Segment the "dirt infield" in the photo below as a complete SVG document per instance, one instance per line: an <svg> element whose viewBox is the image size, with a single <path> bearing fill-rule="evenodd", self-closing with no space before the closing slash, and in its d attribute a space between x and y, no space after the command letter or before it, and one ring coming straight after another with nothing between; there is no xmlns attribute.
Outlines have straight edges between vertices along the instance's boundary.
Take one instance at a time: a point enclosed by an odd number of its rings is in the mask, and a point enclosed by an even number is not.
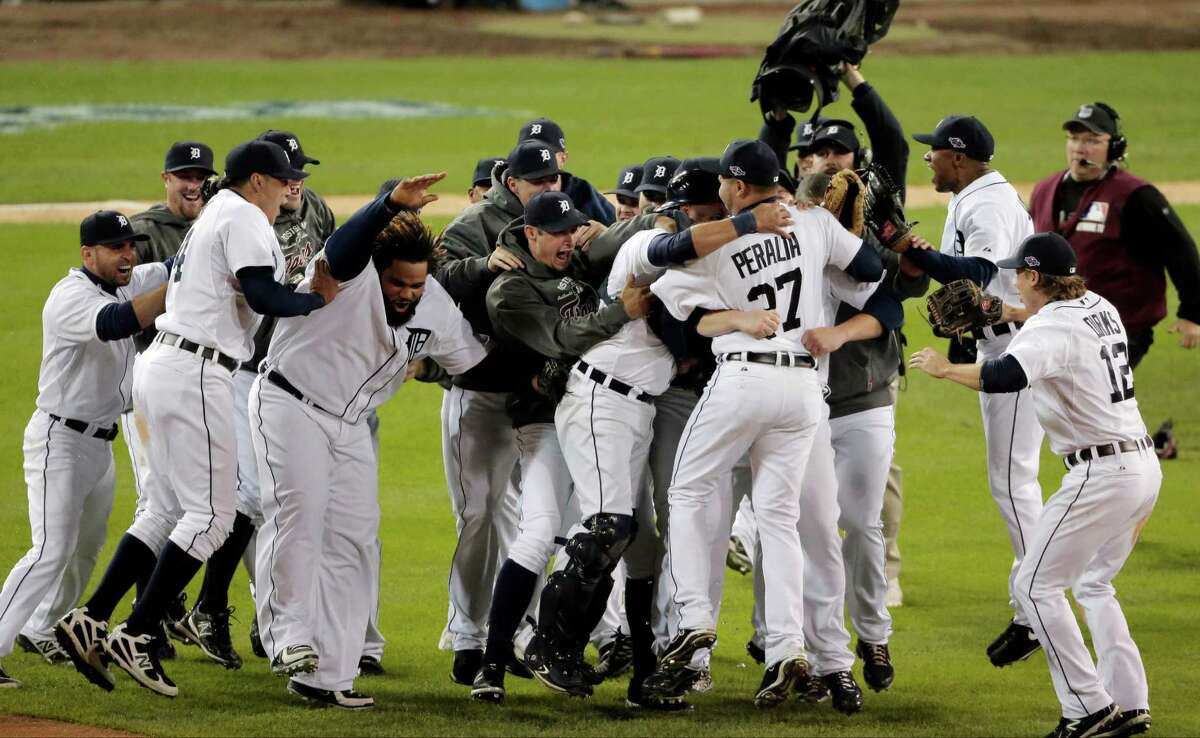
<svg viewBox="0 0 1200 738"><path fill-rule="evenodd" d="M493 18L515 16L453 10L405 11L369 2L341 3L330 0L281 0L274 2L201 2L196 0L116 1L106 2L34 3L0 7L0 62L79 60L149 60L246 59L385 58L442 54L471 55L526 54L583 56L671 55L669 35L651 46L624 41L617 25L610 39L583 42L568 39L532 38L487 32L480 28ZM877 47L878 53L967 53L1123 49L1187 49L1200 47L1200 4L1190 0L1143 0L1137 4L1119 0L1007 0L993 4L960 0L929 0L902 4L895 23L934 29L936 37L885 41ZM783 19L787 3L731 2L704 5L708 16L733 13ZM761 46L727 50L752 55L761 53ZM656 8L639 8L638 14L656 13Z"/></svg>
<svg viewBox="0 0 1200 738"><path fill-rule="evenodd" d="M137 735L125 732L91 726L20 716L0 715L0 735L12 738L121 738Z"/></svg>

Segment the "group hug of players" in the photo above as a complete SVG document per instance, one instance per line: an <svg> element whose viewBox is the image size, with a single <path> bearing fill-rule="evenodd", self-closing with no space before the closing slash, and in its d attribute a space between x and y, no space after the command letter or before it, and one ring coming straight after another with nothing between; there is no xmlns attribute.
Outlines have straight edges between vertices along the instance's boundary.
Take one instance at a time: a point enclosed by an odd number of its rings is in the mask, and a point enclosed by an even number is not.
<svg viewBox="0 0 1200 738"><path fill-rule="evenodd" d="M978 362L953 364L927 348L910 365L980 390L991 487L1013 543L1012 622L987 650L992 664L1005 667L1044 648L1064 715L1056 736L1129 735L1150 727L1145 673L1111 586L1155 500L1162 474L1133 397L1134 336L1122 307L1087 288L1058 222L1103 237L1114 196L1148 199L1108 157L1072 156L1073 147L1108 143L1120 133L1109 107L1085 105L1067 123L1069 169L1049 184L1052 224L1039 234L1014 188L989 166L996 143L977 118L950 115L924 136L936 188L953 194L940 252L918 237L902 254L883 248L870 230L855 236L821 205L836 172L866 166L868 154L849 121L817 120L797 133L798 164L786 170L791 118L769 120L759 140L735 140L719 158L656 157L620 172L614 205L568 172L564 132L548 118L526 123L508 156L480 160L470 192L473 201L436 240L417 215L441 174L392 181L336 231L329 208L304 183L308 158L293 134L275 130L231 150L215 194L202 186L213 171L211 148L194 142L172 145L163 168L168 201L132 218L102 210L81 223L81 266L57 284L45 308L38 406L25 437L33 547L9 575L0 598L0 657L18 642L54 663L69 660L94 684L112 690L112 664L160 695L179 692L162 667L175 637L231 669L242 665L229 633L228 586L244 559L256 601L251 645L302 699L352 710L374 706L354 678L380 672L377 408L409 378L443 383L442 452L457 528L444 647L455 652L451 676L480 701L503 702L507 673L579 698L629 669L628 705L646 710L687 710L687 692L712 689L710 662L734 511L755 565L755 636L746 648L766 668L754 704L773 708L795 695L852 714L864 706L852 666L861 657L867 686L884 691L893 683L881 508L892 451L903 298L925 294L930 281L973 280L1005 300L1002 322L978 329ZM139 510L95 591L77 608L102 544L114 487L110 447L120 415L138 480ZM902 184L909 150L896 119L861 77L852 86L875 162ZM1043 505L1036 471L1043 430L1069 467L1062 489ZM1069 587L1084 608L1100 659L1098 672L1063 593ZM135 610L124 624L108 627L115 606L136 586ZM204 586L190 611L180 593L205 562ZM1185 346L1197 342L1190 297L1180 309ZM1179 258L1166 264L1177 284L1189 277ZM584 657L589 641L599 646L595 666ZM845 613L859 638L852 651Z"/></svg>

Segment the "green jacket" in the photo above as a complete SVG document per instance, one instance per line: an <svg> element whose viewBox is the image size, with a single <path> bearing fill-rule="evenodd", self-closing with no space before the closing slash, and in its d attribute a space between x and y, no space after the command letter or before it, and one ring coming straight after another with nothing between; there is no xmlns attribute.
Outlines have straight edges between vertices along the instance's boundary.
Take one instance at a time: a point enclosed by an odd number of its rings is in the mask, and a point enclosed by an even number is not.
<svg viewBox="0 0 1200 738"><path fill-rule="evenodd" d="M514 427L540 422L553 422L554 406L552 401L533 390L531 382L547 359L571 362L596 344L614 335L630 320L620 302L603 305L596 286L606 276L597 274L586 255L576 251L566 272L555 271L533 258L524 235L522 219L500 234L500 243L521 256L527 267L506 272L498 276L487 291L486 305L496 339L514 349L513 354L514 371L525 378L510 396L508 408Z"/></svg>
<svg viewBox="0 0 1200 738"><path fill-rule="evenodd" d="M172 212L165 203L159 202L144 211L130 217L130 225L136 233L149 235L151 240L135 242L139 263L154 263L164 261L177 253L187 231L194 221L184 219Z"/></svg>

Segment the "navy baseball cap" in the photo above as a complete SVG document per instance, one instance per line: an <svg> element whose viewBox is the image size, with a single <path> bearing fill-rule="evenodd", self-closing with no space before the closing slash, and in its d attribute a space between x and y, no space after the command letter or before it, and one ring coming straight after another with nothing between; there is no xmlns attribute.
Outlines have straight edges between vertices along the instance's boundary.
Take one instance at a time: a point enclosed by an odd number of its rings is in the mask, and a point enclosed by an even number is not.
<svg viewBox="0 0 1200 738"><path fill-rule="evenodd" d="M164 172L175 172L188 169L199 169L215 175L213 150L205 144L198 142L186 141L172 143L165 156L164 167Z"/></svg>
<svg viewBox="0 0 1200 738"><path fill-rule="evenodd" d="M1097 134L1108 134L1114 137L1118 136L1117 123L1112 114L1117 112L1105 104L1097 102L1081 105L1076 112L1073 117L1064 122L1062 128L1066 130L1077 126L1081 126Z"/></svg>
<svg viewBox="0 0 1200 738"><path fill-rule="evenodd" d="M727 147L720 160L720 176L737 179L756 186L770 186L778 184L780 163L774 151L764 142L757 140L738 139Z"/></svg>
<svg viewBox="0 0 1200 738"><path fill-rule="evenodd" d="M1013 257L996 262L996 267L1004 269L1025 269L1035 271L1045 275L1065 277L1075 275L1077 270L1077 261L1075 252L1067 240L1058 233L1046 232L1032 234L1024 240Z"/></svg>
<svg viewBox="0 0 1200 738"><path fill-rule="evenodd" d="M529 201L525 207L524 220L525 224L550 233L560 233L572 230L589 222L588 217L576 208L568 195L561 192L547 191L538 194Z"/></svg>
<svg viewBox="0 0 1200 738"><path fill-rule="evenodd" d="M496 166L505 164L505 158L496 156L498 157L486 157L478 160L474 170L472 181L472 186L490 183L492 171Z"/></svg>
<svg viewBox="0 0 1200 738"><path fill-rule="evenodd" d="M307 164L319 165L320 161L306 155L297 137L292 132L281 130L270 129L260 135L258 139L274 143L282 148L295 168L302 169Z"/></svg>
<svg viewBox="0 0 1200 738"><path fill-rule="evenodd" d="M110 210L100 210L85 217L80 223L80 246L112 245L119 244L129 241L150 241L150 235L142 233L137 233L133 230L128 218L119 212Z"/></svg>
<svg viewBox="0 0 1200 738"><path fill-rule="evenodd" d="M294 168L283 148L272 142L259 139L236 145L227 155L225 161L226 175L233 179L242 179L256 173L270 176L284 180L297 180L306 178L309 174L301 169Z"/></svg>
<svg viewBox="0 0 1200 738"><path fill-rule="evenodd" d="M605 194L611 194L628 198L637 199L638 195L636 189L642 180L643 164L635 164L623 168L618 176L616 187L613 189L605 192Z"/></svg>
<svg viewBox="0 0 1200 738"><path fill-rule="evenodd" d="M671 156L662 156L649 158L643 165L641 179L634 192L639 193L646 191L656 192L665 196L667 192L667 185L679 167L680 160Z"/></svg>
<svg viewBox="0 0 1200 738"><path fill-rule="evenodd" d="M546 143L536 140L525 140L514 147L507 157L508 169L508 175L521 179L534 180L561 173L554 150Z"/></svg>
<svg viewBox="0 0 1200 738"><path fill-rule="evenodd" d="M821 143L834 143L849 152L856 152L861 146L852 123L844 120L830 119L820 125L818 129L813 133L809 147L811 149L816 149Z"/></svg>
<svg viewBox="0 0 1200 738"><path fill-rule="evenodd" d="M961 153L977 161L986 162L993 158L995 147L994 138L983 123L973 116L948 115L939 122L931 134L913 134L913 139L929 146L935 150L944 149Z"/></svg>
<svg viewBox="0 0 1200 738"><path fill-rule="evenodd" d="M565 138L562 128L556 123L548 118L539 118L528 122L520 129L518 143L522 141L533 140L539 141L549 145L557 153L566 150Z"/></svg>
<svg viewBox="0 0 1200 738"><path fill-rule="evenodd" d="M796 132L795 143L789 149L803 152L811 147L813 136L820 127L830 120L824 116L817 116L816 121L808 120L801 122L796 128Z"/></svg>

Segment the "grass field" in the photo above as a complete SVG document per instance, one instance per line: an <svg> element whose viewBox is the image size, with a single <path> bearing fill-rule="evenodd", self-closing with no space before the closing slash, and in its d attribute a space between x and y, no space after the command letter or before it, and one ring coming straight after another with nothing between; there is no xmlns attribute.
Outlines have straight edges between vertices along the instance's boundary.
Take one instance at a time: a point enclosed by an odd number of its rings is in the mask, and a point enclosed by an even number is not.
<svg viewBox="0 0 1200 738"><path fill-rule="evenodd" d="M168 668L183 690L176 701L158 699L120 676L117 691L106 696L68 668L52 668L21 652L3 661L27 688L0 692L0 712L49 717L156 735L887 735L1042 735L1054 725L1058 712L1042 657L1003 671L987 663L983 649L1008 620L1004 591L1009 546L986 486L977 400L967 390L913 376L900 400L897 449L907 495L903 532L905 606L895 612L896 685L884 695L868 693L866 711L849 720L822 705L756 713L749 702L760 673L741 650L749 634L750 581L730 575L714 667L716 691L696 699L694 713L646 719L623 708L624 685L604 685L590 702L567 701L531 684L510 679L510 701L500 710L472 703L447 677L450 658L435 648L445 617L445 576L453 545L453 525L441 472L437 388L412 384L381 410L384 571L381 625L390 642L383 662L390 674L358 685L380 701L373 713L356 715L300 708L248 649L250 606L243 572L235 579L236 645L248 660L241 672L225 672L189 648ZM268 126L293 126L322 164L313 187L330 193L367 191L391 173L454 167L460 183L477 155L506 150L524 112L553 115L563 123L582 175L605 183L620 165L666 149L681 155L717 151L732 136L754 134L756 111L740 97L751 73L743 62L661 63L445 59L386 63L0 66L0 105L100 102L222 103L233 100L401 97L513 110L512 117L411 122L287 120L244 123L91 124L0 137L0 202L155 196L162 149L173 139L196 136L223 150ZM910 129L927 128L948 110L977 111L1002 142L996 164L1014 180L1030 180L1057 166L1062 154L1057 125L1078 101L1098 97L1114 102L1129 120L1137 171L1155 179L1191 179L1200 156L1196 79L1169 71L1195 64L1200 53L1066 58L888 59L869 70ZM1169 462L1157 512L1117 586L1149 672L1156 736L1200 735L1194 615L1200 524L1200 396L1198 359L1160 330L1157 343L1137 373L1138 399L1148 425L1172 415L1183 442L1180 460ZM72 226L0 226L0 243L9 257L8 288L0 294L0 367L5 377L0 393L0 569L6 569L29 546L20 439L33 405L40 348L40 309L50 285L77 260ZM117 441L118 491L104 562L131 517L134 497L124 445ZM912 349L931 343L929 331L910 303L908 333ZM1046 452L1041 469L1044 490L1055 490L1063 465ZM913 212L925 234L939 234L943 212ZM1200 206L1180 210L1193 233L1200 233ZM913 165L911 179L925 181L926 173Z"/></svg>

